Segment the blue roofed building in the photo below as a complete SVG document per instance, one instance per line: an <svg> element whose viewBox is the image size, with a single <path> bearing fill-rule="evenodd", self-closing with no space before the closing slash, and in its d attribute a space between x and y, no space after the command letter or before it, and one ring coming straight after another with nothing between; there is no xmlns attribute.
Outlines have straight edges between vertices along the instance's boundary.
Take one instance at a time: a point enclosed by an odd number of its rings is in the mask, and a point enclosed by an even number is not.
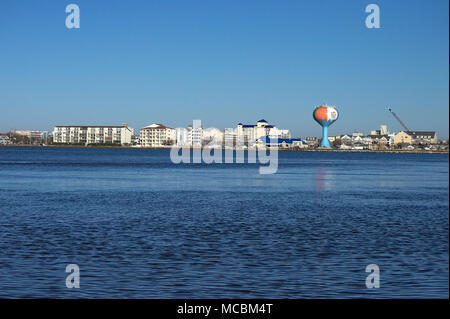
<svg viewBox="0 0 450 319"><path fill-rule="evenodd" d="M263 136L265 137L261 137L257 140L257 144L261 146L271 147L288 148L294 147L303 148L307 148L308 144L300 138L272 138L268 136Z"/></svg>
<svg viewBox="0 0 450 319"><path fill-rule="evenodd" d="M258 139L262 137L280 138L289 139L291 136L289 130L283 130L279 129L274 125L270 125L266 120L262 119L258 121L256 125L247 125L239 123L237 127L237 138L239 142L243 145L248 146L253 146L258 143Z"/></svg>

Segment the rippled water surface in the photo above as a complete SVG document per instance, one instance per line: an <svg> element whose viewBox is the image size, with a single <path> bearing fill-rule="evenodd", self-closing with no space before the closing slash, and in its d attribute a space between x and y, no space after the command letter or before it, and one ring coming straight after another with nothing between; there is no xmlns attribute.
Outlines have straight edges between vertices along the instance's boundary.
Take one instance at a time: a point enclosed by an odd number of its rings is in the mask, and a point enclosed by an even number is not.
<svg viewBox="0 0 450 319"><path fill-rule="evenodd" d="M279 173L272 175L259 175L258 164L227 164L217 165L191 164L175 165L170 162L168 150L14 148L0 148L0 297L113 298L230 298L273 297L277 298L356 297L396 298L401 297L449 298L448 238L449 188L448 155L426 154L300 153L279 153ZM367 290L365 266L376 263L380 268L381 288ZM80 266L80 289L67 289L65 267L73 263Z"/></svg>

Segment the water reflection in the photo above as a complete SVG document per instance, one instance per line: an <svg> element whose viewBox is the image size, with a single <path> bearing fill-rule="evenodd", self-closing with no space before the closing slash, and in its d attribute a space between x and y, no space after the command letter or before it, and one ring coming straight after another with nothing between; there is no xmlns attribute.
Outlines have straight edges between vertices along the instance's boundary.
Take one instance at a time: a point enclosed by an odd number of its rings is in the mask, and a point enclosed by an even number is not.
<svg viewBox="0 0 450 319"><path fill-rule="evenodd" d="M315 170L315 176L314 174L315 182L315 187L316 191L331 191L334 185L334 175L330 169L326 167L320 167Z"/></svg>

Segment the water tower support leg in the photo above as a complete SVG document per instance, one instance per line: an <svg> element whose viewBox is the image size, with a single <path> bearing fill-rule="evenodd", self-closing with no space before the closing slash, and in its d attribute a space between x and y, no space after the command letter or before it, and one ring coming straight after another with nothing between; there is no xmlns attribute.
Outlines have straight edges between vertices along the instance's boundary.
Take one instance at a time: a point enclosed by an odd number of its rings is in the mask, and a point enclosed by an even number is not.
<svg viewBox="0 0 450 319"><path fill-rule="evenodd" d="M323 131L322 138L321 147L325 147L329 148L331 147L328 138L328 126L326 125L323 126Z"/></svg>

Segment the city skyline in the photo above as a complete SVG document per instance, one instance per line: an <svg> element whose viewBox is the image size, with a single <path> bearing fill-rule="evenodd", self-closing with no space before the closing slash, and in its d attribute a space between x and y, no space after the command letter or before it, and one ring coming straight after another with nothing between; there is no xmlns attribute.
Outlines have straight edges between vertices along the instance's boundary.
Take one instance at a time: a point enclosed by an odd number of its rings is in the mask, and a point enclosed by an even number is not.
<svg viewBox="0 0 450 319"><path fill-rule="evenodd" d="M145 129L154 125L159 125L167 127L171 129L185 129L193 126L193 123L202 121L197 119L183 126L174 127L165 125L165 122L154 123L143 127L136 127L127 123L122 123L122 125L117 124L101 125L96 125L84 124L80 125L76 124L56 125L47 130L38 129L34 130L26 129L11 129L4 132L0 132L0 134L15 133L21 134L26 132L33 133L47 133L51 135L55 128L60 127L100 127L109 128L124 127L124 126L132 128L135 136L139 135L141 130ZM377 127L371 128L367 130L357 130L345 132L338 134L331 134L330 137L356 134L366 136L373 135L373 131L382 131L384 128L389 133L381 133L381 135L386 134L397 134L401 132L411 132L404 128L397 130L393 130L389 131L389 127L385 124L381 124ZM233 127L218 128L205 125L202 122L201 128L205 130L216 130L222 132L222 133L228 130L235 130L243 123L239 123ZM297 136L297 138L304 138L308 137L321 138L320 129L318 134L307 136ZM441 138L440 136L439 140L446 140L449 138ZM288 128L284 129L290 132L292 130ZM411 130L412 132L421 130ZM431 130L430 132L439 132Z"/></svg>
<svg viewBox="0 0 450 319"><path fill-rule="evenodd" d="M399 132L403 129L385 108L392 107L410 129L437 131L439 138L448 138L448 1L437 1L433 6L417 1L378 1L381 13L381 29L368 29L364 26L366 1L349 1L344 4L322 1L311 3L287 1L282 3L266 2L198 2L151 3L133 2L91 3L87 1L76 1L81 10L81 28L69 30L65 26L65 3L35 3L28 1L3 1L0 5L0 38L5 48L1 53L1 104L0 133L12 129L51 130L54 125L115 125L124 122L138 129L153 123L162 123L171 127L183 127L200 118L206 127L226 128L234 127L240 122L253 122L262 118L291 130L292 136L320 136L320 130L310 117L315 106L324 103L336 105L342 117L330 130L330 136L360 131L366 134L385 123L391 131Z"/></svg>

